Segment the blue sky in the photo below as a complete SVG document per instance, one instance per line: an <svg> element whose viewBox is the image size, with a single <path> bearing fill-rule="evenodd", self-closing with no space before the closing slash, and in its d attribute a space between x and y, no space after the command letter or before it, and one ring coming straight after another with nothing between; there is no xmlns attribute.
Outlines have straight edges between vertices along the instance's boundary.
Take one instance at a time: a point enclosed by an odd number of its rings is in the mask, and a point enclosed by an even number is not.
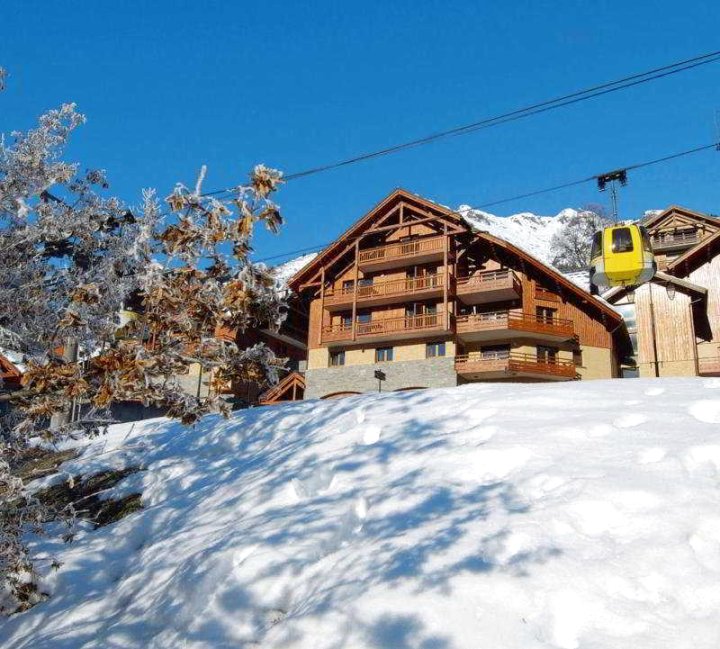
<svg viewBox="0 0 720 649"><path fill-rule="evenodd" d="M262 162L292 172L466 123L598 83L720 48L720 10L713 1L534 1L272 2L148 1L46 2L4 0L0 6L0 64L9 70L8 89L0 95L0 132L29 128L43 110L74 100L89 119L75 136L67 155L84 166L107 169L113 191L130 203L138 203L141 188L152 186L165 196L177 180L192 183L201 163L209 166L206 190L238 184L255 163ZM720 109L719 62L681 75L518 122L288 183L277 197L288 223L280 236L260 235L255 243L260 258L329 241L398 185L447 205L480 204L708 143L718 138L714 112ZM710 152L634 173L620 198L621 214L625 219L673 203L720 214L720 153ZM609 198L587 185L496 207L495 214L531 211L545 214Z"/></svg>

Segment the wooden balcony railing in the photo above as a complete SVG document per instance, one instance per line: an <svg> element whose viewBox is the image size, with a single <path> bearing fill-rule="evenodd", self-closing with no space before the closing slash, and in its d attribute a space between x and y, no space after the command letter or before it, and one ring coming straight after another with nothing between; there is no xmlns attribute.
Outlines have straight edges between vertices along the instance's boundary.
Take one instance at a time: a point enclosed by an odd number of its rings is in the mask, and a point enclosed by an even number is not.
<svg viewBox="0 0 720 649"><path fill-rule="evenodd" d="M368 322L356 322L356 328L355 332L358 339L369 338L388 335L401 337L408 334L414 334L439 330L443 327L443 314L424 314L426 315L408 316L382 319ZM322 336L322 342L328 342L347 341L352 340L352 323L342 323L323 327Z"/></svg>
<svg viewBox="0 0 720 649"><path fill-rule="evenodd" d="M689 231L672 233L665 233L652 236L651 239L653 250L661 250L665 249L692 245L696 243L701 239L698 230Z"/></svg>
<svg viewBox="0 0 720 649"><path fill-rule="evenodd" d="M431 253L443 252L444 237L440 236L415 239L408 241L395 243L359 251L358 260L359 264L367 264L395 260L401 260Z"/></svg>
<svg viewBox="0 0 720 649"><path fill-rule="evenodd" d="M532 314L503 311L467 315L456 317L456 329L459 334L503 329L514 330L568 339L574 337L574 326L572 320L545 317Z"/></svg>
<svg viewBox="0 0 720 649"><path fill-rule="evenodd" d="M357 290L357 299L358 303L373 301L374 302L396 297L413 296L417 294L443 288L444 278L442 274L413 278L403 278L395 280L388 280L366 285L358 285ZM355 286L347 286L334 293L324 295L326 305L346 304L351 303L356 292Z"/></svg>
<svg viewBox="0 0 720 649"><path fill-rule="evenodd" d="M507 299L511 299L521 296L522 284L519 278L512 270L506 269L485 271L468 277L458 277L455 282L457 296L462 297L468 295L486 293L490 296L496 295L498 300Z"/></svg>
<svg viewBox="0 0 720 649"><path fill-rule="evenodd" d="M711 357L699 358L699 374L705 376L713 376L717 375L720 376L720 356L716 357Z"/></svg>
<svg viewBox="0 0 720 649"><path fill-rule="evenodd" d="M575 366L572 361L555 359L542 359L530 354L511 352L474 352L469 354L457 356L455 360L455 367L458 374L473 375L494 374L501 372L512 374L519 374L543 376L550 378L574 379L577 375Z"/></svg>

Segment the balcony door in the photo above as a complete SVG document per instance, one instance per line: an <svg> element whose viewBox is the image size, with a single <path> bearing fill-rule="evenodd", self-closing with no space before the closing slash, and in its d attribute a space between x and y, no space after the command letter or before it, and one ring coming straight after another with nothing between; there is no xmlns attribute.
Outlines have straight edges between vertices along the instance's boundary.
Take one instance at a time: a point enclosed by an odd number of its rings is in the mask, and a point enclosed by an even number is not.
<svg viewBox="0 0 720 649"><path fill-rule="evenodd" d="M536 312L537 320L548 324L552 324L555 322L557 315L557 309L541 306L536 306Z"/></svg>
<svg viewBox="0 0 720 649"><path fill-rule="evenodd" d="M424 288L435 288L438 284L437 267L419 266L413 266L412 268L408 268L406 272L407 284L409 290L416 290Z"/></svg>
<svg viewBox="0 0 720 649"><path fill-rule="evenodd" d="M436 326L438 322L437 304L433 304L416 302L406 306L406 320L409 326L415 327L419 326L426 327Z"/></svg>
<svg viewBox="0 0 720 649"><path fill-rule="evenodd" d="M537 345L537 359L539 362L553 364L557 362L558 356L558 348L547 346Z"/></svg>

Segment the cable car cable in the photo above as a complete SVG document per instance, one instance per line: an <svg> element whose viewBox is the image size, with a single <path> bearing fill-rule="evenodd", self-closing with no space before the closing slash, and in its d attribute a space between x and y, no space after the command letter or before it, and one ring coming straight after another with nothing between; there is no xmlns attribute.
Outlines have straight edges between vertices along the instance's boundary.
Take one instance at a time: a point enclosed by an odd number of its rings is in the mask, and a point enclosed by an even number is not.
<svg viewBox="0 0 720 649"><path fill-rule="evenodd" d="M471 210L479 210L498 205L559 190L592 182L598 182L605 174L595 174L584 178L553 186L488 202L470 207ZM720 141L701 146L630 165L621 169L621 171L627 171L645 168L697 153L720 147ZM320 250L328 246L331 242L326 244L292 251L256 260L256 262L263 262L290 256L296 254L304 253Z"/></svg>

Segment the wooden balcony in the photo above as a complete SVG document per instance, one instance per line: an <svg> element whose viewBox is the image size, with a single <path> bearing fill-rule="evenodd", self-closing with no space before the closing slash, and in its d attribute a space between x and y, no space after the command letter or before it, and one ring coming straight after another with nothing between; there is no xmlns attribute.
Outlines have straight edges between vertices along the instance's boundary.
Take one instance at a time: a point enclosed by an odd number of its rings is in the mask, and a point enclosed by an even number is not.
<svg viewBox="0 0 720 649"><path fill-rule="evenodd" d="M374 271L404 266L410 264L420 264L443 259L445 237L441 236L433 236L406 241L358 251L358 265L364 271Z"/></svg>
<svg viewBox="0 0 720 649"><path fill-rule="evenodd" d="M701 241L700 233L696 230L690 231L671 233L664 233L651 236L651 242L653 251L657 252L690 247Z"/></svg>
<svg viewBox="0 0 720 649"><path fill-rule="evenodd" d="M514 300L520 298L522 291L522 283L513 271L505 269L482 272L469 277L461 277L456 279L456 294L459 300L466 304L476 304Z"/></svg>
<svg viewBox="0 0 720 649"><path fill-rule="evenodd" d="M502 311L461 316L455 318L457 337L464 341L503 340L526 337L535 340L541 340L553 342L562 342L572 339L575 335L573 321L556 318L547 318L531 314Z"/></svg>
<svg viewBox="0 0 720 649"><path fill-rule="evenodd" d="M468 380L491 380L517 377L522 378L552 380L572 380L578 377L573 361L541 359L529 354L502 352L488 353L476 352L465 355L457 356L455 362L456 373Z"/></svg>
<svg viewBox="0 0 720 649"><path fill-rule="evenodd" d="M711 357L699 358L698 365L699 363L699 374L702 376L720 376L720 356L716 357Z"/></svg>
<svg viewBox="0 0 720 649"><path fill-rule="evenodd" d="M356 342L361 343L400 340L423 337L445 331L442 314L427 314L423 315L389 318L368 322L356 322L355 342L352 337L352 325L348 323L323 327L322 336L322 343L330 346L334 346Z"/></svg>
<svg viewBox="0 0 720 649"><path fill-rule="evenodd" d="M443 296L444 276L440 275L430 275L423 277L382 281L371 284L357 287L357 304L366 307L409 301L414 301ZM346 309L352 305L355 294L355 286L349 286L334 293L325 295L325 306L330 310Z"/></svg>

